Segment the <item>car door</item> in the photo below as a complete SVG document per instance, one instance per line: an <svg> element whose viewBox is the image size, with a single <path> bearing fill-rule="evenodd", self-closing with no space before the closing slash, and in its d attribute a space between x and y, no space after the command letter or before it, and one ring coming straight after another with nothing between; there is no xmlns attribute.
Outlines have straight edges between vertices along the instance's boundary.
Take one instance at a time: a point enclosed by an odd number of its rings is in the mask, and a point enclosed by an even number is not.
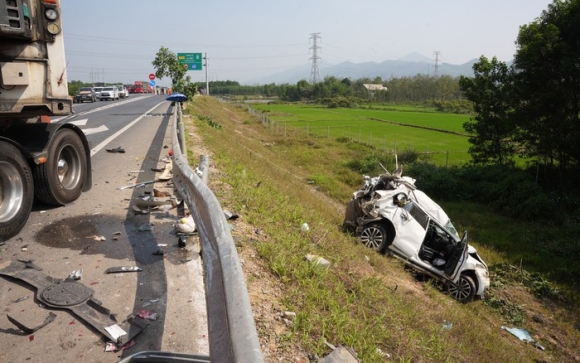
<svg viewBox="0 0 580 363"><path fill-rule="evenodd" d="M444 272L446 276L450 279L454 281L458 278L467 260L468 250L468 233L469 232L465 231L461 241L455 245L449 257L445 266Z"/></svg>

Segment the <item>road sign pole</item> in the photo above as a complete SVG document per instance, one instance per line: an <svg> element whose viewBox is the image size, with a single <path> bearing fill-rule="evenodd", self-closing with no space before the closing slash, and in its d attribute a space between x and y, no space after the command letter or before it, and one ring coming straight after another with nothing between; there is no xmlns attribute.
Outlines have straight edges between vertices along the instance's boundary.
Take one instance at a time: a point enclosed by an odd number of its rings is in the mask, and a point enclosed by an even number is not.
<svg viewBox="0 0 580 363"><path fill-rule="evenodd" d="M208 57L206 52L204 57L205 63L205 67L206 75L205 73L206 79L206 93L209 97L210 93L209 90L208 73Z"/></svg>

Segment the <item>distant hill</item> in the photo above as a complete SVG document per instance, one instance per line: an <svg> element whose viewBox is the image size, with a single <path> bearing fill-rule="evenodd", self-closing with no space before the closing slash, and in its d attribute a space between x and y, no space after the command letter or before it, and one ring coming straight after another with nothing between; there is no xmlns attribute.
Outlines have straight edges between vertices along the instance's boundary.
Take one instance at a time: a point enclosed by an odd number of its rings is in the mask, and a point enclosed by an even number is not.
<svg viewBox="0 0 580 363"><path fill-rule="evenodd" d="M356 63L348 62L333 64L322 62L318 65L320 78L323 79L328 76L333 76L340 79L347 78L354 80L367 77L373 79L380 76L384 81L395 77L411 77L420 74L434 75L434 62L429 58L417 53L412 53L396 60L387 60L381 63L373 62ZM302 79L309 80L311 72L311 64L306 64L292 69L267 76L257 78L242 83L247 84L268 84L272 83L279 84L294 84ZM456 77L462 75L469 76L473 76L472 66L479 60L475 59L461 65L455 65L447 63L443 63L439 65L438 74Z"/></svg>

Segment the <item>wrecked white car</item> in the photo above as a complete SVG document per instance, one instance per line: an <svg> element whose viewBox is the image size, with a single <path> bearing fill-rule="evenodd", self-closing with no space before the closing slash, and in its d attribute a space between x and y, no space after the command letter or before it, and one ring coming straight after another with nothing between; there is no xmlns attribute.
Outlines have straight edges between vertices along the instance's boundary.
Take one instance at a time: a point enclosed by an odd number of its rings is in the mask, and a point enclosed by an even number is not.
<svg viewBox="0 0 580 363"><path fill-rule="evenodd" d="M391 175L385 168L385 174L372 178L365 176L361 189L355 192L346 209L344 225L358 236L364 245L382 253L389 252L420 272L428 275L444 283L449 293L453 298L463 302L470 301L476 296L483 298L484 294L490 283L487 265L472 246L468 245L468 235L466 231L461 239L449 218L442 208L414 185L415 179L401 175L400 169Z"/></svg>

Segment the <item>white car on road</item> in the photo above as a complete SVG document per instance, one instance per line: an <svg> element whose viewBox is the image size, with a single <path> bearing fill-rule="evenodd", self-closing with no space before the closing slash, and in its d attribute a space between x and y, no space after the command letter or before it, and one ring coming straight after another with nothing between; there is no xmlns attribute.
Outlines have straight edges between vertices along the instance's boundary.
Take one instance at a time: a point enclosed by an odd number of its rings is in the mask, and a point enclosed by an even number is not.
<svg viewBox="0 0 580 363"><path fill-rule="evenodd" d="M417 189L414 184L415 180L409 177L402 177L398 170L392 175L388 172L378 177L371 178L366 175L362 188L355 192L346 209L344 224L346 228L354 231L364 245L382 253L388 251L411 267L444 283L450 295L457 300L464 302L472 300L476 296L482 297L490 285L489 272L486 264L473 247L468 244L467 230L461 239L444 210L423 192Z"/></svg>
<svg viewBox="0 0 580 363"><path fill-rule="evenodd" d="M107 86L102 89L99 97L101 101L109 99L110 100L114 100L119 99L119 92L116 86Z"/></svg>
<svg viewBox="0 0 580 363"><path fill-rule="evenodd" d="M127 98L129 95L129 93L127 89L124 85L119 85L115 86L118 88L119 93L119 97L122 98Z"/></svg>

